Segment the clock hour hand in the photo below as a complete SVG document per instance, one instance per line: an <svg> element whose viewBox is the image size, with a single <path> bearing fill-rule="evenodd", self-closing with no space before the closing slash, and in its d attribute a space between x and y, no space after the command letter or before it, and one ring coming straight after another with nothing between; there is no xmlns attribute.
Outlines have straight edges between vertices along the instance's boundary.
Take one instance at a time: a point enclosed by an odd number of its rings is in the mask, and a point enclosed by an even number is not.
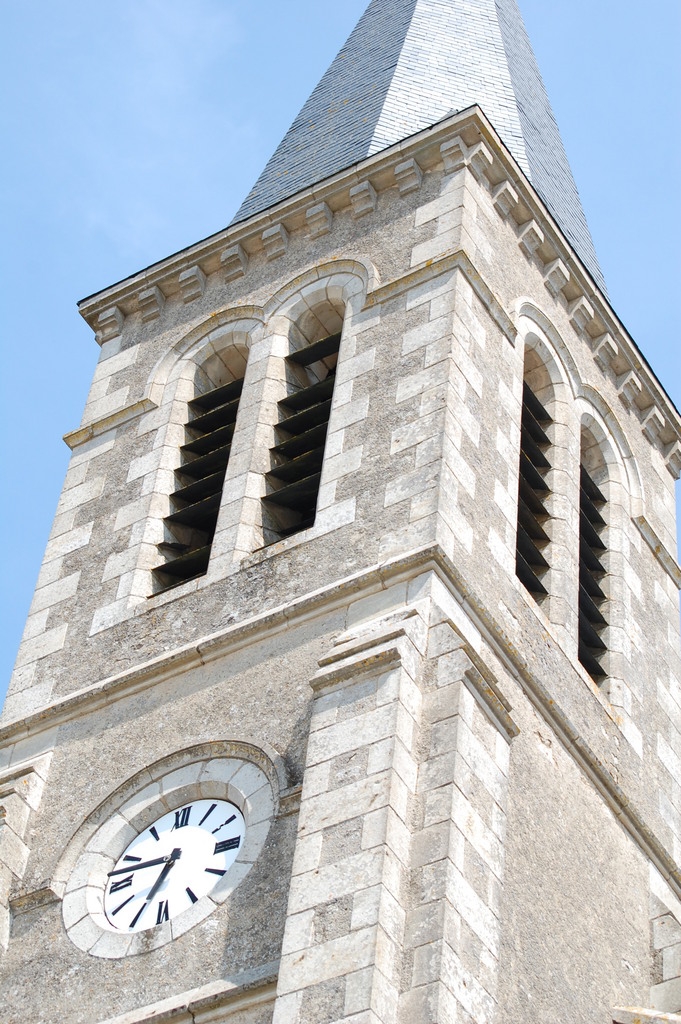
<svg viewBox="0 0 681 1024"><path fill-rule="evenodd" d="M152 887L146 898L146 902L150 902L160 888L171 869L174 865L181 855L181 849L175 848L169 858L165 858L167 862L158 877L155 883Z"/></svg>
<svg viewBox="0 0 681 1024"><path fill-rule="evenodd" d="M172 855L168 855L163 857L148 861L134 864L108 872L108 877L110 877L121 874L128 874L134 871L162 864L165 864L171 860Z"/></svg>

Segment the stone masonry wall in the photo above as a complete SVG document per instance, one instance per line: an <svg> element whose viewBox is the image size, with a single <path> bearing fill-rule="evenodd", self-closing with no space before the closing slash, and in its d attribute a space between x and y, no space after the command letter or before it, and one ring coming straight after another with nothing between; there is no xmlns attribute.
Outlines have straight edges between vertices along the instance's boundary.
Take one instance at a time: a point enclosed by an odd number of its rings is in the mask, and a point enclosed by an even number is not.
<svg viewBox="0 0 681 1024"><path fill-rule="evenodd" d="M163 288L145 279L138 295L98 312L101 358L82 424L69 438L73 453L0 727L0 773L38 772L45 785L21 806L10 792L0 834L0 939L6 943L10 910L14 916L6 963L19 979L45 928L71 963L51 885L57 860L84 818L134 771L191 743L250 734L274 746L303 790L299 823L292 811L282 819L278 920L261 959L273 961L285 936L274 1021L409 1021L424 1013L491 1022L498 1000L522 1019L524 986L540 984L534 954L507 946L512 910L523 908L521 847L505 844L505 819L541 798L540 750L515 740L497 684L519 708L521 737L534 735L533 715L549 723L562 753L556 800L565 798L570 774L607 795L594 812L592 788L580 798L595 822L614 805L633 838L610 843L639 899L647 857L666 872L674 892L681 893L677 862L681 841L681 685L673 485L677 461L669 423L624 357L625 348L599 297L591 293L540 209L474 112L452 138L422 142L429 152L375 158L342 205L331 194L264 226L256 238L175 269ZM263 547L263 475L291 330L326 302L345 314L317 519L311 530ZM155 594L152 577L197 367L236 349L248 363L211 566L206 576ZM550 600L538 606L515 576L520 408L526 352L549 365L557 388ZM586 425L601 449L612 500L608 533L609 680L599 688L576 661L579 438ZM449 626L418 609L393 643L377 625L351 631L414 599L425 562L437 564ZM601 959L619 986L609 1005L625 1005L653 961L633 941L631 984L608 944ZM133 982L135 966L121 965L137 1005L162 998L161 953L146 987ZM208 984L215 969L189 939L185 974ZM247 638L226 661L205 654L240 629ZM109 1017L115 1009L104 969L83 960L97 984ZM552 826L534 852L544 872L561 831ZM606 894L601 894L618 935L630 936ZM247 939L223 928L224 950ZM521 785L524 768L537 783L528 796ZM19 1010L29 1021L33 1004L24 994ZM583 862L590 843L574 837ZM534 892L539 909L552 900Z"/></svg>

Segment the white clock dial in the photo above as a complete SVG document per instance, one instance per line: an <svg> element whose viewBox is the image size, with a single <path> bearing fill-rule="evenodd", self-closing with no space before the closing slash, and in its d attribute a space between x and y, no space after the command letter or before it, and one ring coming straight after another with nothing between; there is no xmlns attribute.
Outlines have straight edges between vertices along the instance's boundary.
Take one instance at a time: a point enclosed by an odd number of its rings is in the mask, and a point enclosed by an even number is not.
<svg viewBox="0 0 681 1024"><path fill-rule="evenodd" d="M175 918L209 893L225 874L238 855L245 836L244 817L236 806L227 801L206 799L195 801L168 813L159 818L132 841L109 874L104 896L104 911L109 924L117 931L132 933L155 927Z"/></svg>

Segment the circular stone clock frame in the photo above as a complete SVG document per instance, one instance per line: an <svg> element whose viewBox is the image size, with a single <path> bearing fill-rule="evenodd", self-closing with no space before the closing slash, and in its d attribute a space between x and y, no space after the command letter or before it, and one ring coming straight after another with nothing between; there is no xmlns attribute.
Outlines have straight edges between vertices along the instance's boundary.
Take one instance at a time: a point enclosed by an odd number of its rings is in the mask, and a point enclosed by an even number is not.
<svg viewBox="0 0 681 1024"><path fill-rule="evenodd" d="M266 763L261 765L242 756L213 756L205 755L171 769L166 759L142 773L120 790L120 801L113 795L100 810L107 816L92 830L76 858L65 887L62 909L64 923L70 939L78 948L95 956L112 959L138 954L165 945L201 922L225 902L248 873L262 850L276 807L276 782ZM134 932L115 928L105 914L105 893L110 882L109 874L134 840L163 816L197 801L211 799L233 804L243 815L245 832L238 856L211 890L171 919Z"/></svg>

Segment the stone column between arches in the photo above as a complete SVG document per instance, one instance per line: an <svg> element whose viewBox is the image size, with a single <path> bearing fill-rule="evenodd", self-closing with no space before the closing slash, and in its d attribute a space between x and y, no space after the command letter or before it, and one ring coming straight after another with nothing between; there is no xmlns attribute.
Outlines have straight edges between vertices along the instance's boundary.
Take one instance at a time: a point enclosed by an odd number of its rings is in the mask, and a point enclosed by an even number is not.
<svg viewBox="0 0 681 1024"><path fill-rule="evenodd" d="M382 619L374 619L340 637L312 680L315 694L296 847L273 1024L440 1024L452 1020L491 1024L495 1017L499 947L499 908L503 883L505 811L510 743L517 730L493 681L482 677L469 656L462 638L429 600Z"/></svg>

